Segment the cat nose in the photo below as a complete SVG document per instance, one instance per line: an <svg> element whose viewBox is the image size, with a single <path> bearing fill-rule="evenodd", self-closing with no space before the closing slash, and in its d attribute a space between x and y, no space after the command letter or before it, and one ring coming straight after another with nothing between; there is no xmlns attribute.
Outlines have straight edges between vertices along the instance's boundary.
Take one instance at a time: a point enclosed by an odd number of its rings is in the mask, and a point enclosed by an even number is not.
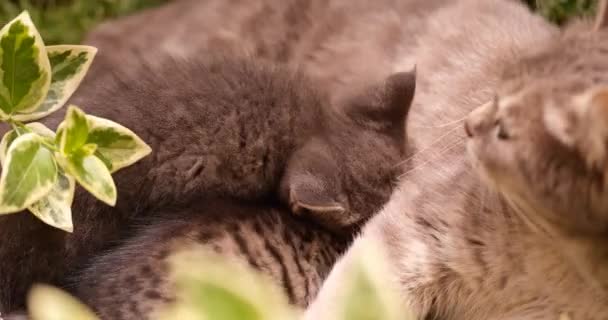
<svg viewBox="0 0 608 320"><path fill-rule="evenodd" d="M466 133L469 138L479 135L486 131L491 127L491 123L492 115L496 112L496 108L494 103L490 102L483 105L475 109L469 114L464 122L464 128Z"/></svg>

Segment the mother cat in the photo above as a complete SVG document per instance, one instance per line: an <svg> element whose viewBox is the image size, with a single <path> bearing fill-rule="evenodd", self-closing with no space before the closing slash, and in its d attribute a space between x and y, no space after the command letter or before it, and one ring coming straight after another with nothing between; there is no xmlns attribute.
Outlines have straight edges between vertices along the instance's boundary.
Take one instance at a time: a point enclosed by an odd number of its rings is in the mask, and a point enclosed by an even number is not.
<svg viewBox="0 0 608 320"><path fill-rule="evenodd" d="M422 151L413 171L407 174L387 206L369 223L346 255L334 268L316 300L307 312L306 319L332 319L334 302L342 284L341 277L359 250L367 244L375 244L381 248L392 270L392 279L405 304L413 308L421 319L604 319L608 318L608 199L606 184L608 168L607 130L608 124L608 29L594 30L590 22L582 21L558 32L513 4L487 1L464 0L443 9L429 19L428 29L420 38L420 46L415 50L420 72L426 79L412 109L412 129L419 123L436 126L440 117L452 115L455 120L475 109L466 119L463 131L460 120L444 133L459 137L431 152ZM436 117L425 113L433 104L447 110ZM412 135L412 139L424 139L424 135Z"/></svg>

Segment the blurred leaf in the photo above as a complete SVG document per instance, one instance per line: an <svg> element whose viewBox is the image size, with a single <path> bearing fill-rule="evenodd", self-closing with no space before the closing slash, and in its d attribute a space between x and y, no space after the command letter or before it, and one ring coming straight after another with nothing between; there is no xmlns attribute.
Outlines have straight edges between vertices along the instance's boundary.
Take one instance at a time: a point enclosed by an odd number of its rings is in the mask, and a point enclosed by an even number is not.
<svg viewBox="0 0 608 320"><path fill-rule="evenodd" d="M44 285L35 285L30 292L28 296L28 304L29 314L32 320L99 320L91 310L68 294L56 288Z"/></svg>
<svg viewBox="0 0 608 320"><path fill-rule="evenodd" d="M198 246L198 250L186 251L176 255L173 259L172 268L178 294L177 302L168 309L160 319L165 320L177 319L190 320L283 320L296 319L294 311L290 308L281 290L271 281L264 276L240 263L230 260L226 257L209 252Z"/></svg>
<svg viewBox="0 0 608 320"><path fill-rule="evenodd" d="M340 296L343 300L338 302L336 319L345 320L414 320L418 318L408 310L404 310L399 297L397 288L393 286L389 278L390 270L385 258L381 253L383 249L372 242L366 242L360 244L355 252L354 263L347 271L344 283L344 291Z"/></svg>

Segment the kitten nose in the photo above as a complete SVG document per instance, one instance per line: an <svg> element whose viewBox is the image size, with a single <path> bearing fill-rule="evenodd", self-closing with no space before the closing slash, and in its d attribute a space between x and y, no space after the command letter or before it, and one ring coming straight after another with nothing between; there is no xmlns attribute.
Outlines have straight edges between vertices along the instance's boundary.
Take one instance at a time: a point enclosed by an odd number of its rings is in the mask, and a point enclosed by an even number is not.
<svg viewBox="0 0 608 320"><path fill-rule="evenodd" d="M496 105L494 100L475 109L469 113L464 122L464 128L466 133L469 138L473 138L474 136L483 134L489 130L491 126L491 120L493 117L493 115L496 111Z"/></svg>

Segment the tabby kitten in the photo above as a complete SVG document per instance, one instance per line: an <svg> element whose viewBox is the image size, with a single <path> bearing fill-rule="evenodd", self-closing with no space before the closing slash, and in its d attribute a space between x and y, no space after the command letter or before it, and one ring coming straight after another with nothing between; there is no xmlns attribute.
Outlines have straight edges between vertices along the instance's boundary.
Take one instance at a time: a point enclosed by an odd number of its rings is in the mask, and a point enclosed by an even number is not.
<svg viewBox="0 0 608 320"><path fill-rule="evenodd" d="M171 256L184 250L212 250L258 269L283 289L290 302L300 307L305 307L317 293L318 289L335 261L351 239L345 236L339 236L312 223L307 219L291 215L287 209L271 204L252 204L221 201L206 201L183 208L163 211L161 218L143 222L139 233L124 244L104 255L94 259L89 267L73 280L72 287L75 294L91 307L103 319L154 319L155 315L176 298L169 270Z"/></svg>
<svg viewBox="0 0 608 320"><path fill-rule="evenodd" d="M606 139L608 100L608 29L593 31L590 22L579 22L558 33L512 3L466 0L444 9L429 20L429 27L416 50L421 80L409 123L409 128L444 125L443 138L450 143L427 143L431 155L423 150L413 165L416 169L407 174L386 207L368 223L347 254L334 268L316 300L307 312L306 319L332 319L332 306L343 282L343 272L352 266L352 257L366 244L377 243L392 267L392 278L406 305L413 308L421 319L607 319L608 312L608 213ZM464 131L460 122L450 128L442 117L473 110L477 105L483 105L467 116ZM419 105L446 109L433 117L425 113ZM437 80L438 90L425 87L433 79ZM421 143L430 135L411 135ZM445 84L452 88L442 94Z"/></svg>
<svg viewBox="0 0 608 320"><path fill-rule="evenodd" d="M2 266L0 277L0 306L3 313L22 306L25 293L33 282L57 282L96 253L132 232L128 226L131 219L170 205L189 204L202 198L219 197L250 201L268 201L278 198L295 212L313 216L327 227L346 232L368 218L389 198L405 146L404 122L413 94L415 80L413 73L399 73L336 108L328 106L327 98L301 75L282 68L244 59L211 58L207 60L174 61L151 67L143 62L132 62L128 76L117 71L85 83L71 102L84 107L86 112L122 122L152 146L153 153L136 164L117 173L114 178L120 195L115 208L110 208L83 192L77 192L74 204L74 234L67 234L44 225L27 213L0 217L0 259ZM58 122L62 115L54 115L49 122Z"/></svg>

